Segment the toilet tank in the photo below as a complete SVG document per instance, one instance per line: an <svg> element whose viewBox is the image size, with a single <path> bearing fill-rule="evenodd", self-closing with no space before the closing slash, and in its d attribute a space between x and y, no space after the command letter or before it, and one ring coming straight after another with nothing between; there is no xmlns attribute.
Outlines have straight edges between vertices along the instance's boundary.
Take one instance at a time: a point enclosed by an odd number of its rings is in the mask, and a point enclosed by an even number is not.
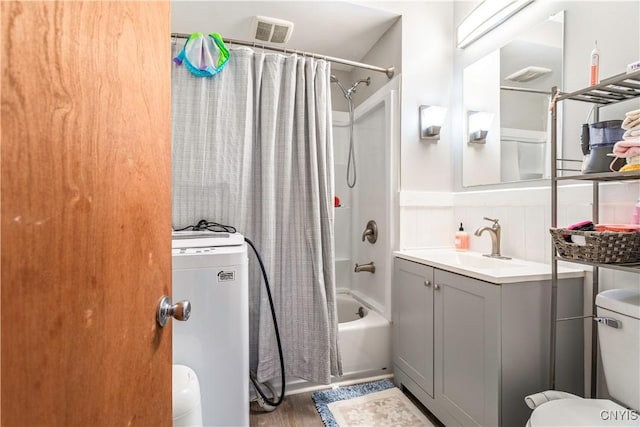
<svg viewBox="0 0 640 427"><path fill-rule="evenodd" d="M600 321L598 325L598 335L605 377L608 390L611 397L630 408L636 410L640 409L640 293L636 291L617 289L600 292L597 296L596 301L598 318L614 319L617 323L617 327L610 322Z"/></svg>

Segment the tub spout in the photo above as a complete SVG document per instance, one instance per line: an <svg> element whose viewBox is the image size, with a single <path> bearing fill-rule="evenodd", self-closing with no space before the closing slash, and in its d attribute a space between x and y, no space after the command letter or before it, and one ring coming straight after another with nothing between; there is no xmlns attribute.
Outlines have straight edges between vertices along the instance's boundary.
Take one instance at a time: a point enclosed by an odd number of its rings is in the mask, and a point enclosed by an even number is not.
<svg viewBox="0 0 640 427"><path fill-rule="evenodd" d="M375 273L375 266L373 260L372 262L365 264L360 265L356 263L355 266L354 272L358 273L359 272L366 272Z"/></svg>

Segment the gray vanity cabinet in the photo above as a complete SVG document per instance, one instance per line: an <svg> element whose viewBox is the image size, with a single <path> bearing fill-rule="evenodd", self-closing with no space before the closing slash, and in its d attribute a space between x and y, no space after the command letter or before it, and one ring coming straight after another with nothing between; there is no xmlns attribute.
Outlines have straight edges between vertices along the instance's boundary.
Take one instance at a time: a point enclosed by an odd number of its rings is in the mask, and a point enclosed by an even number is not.
<svg viewBox="0 0 640 427"><path fill-rule="evenodd" d="M524 426L530 413L524 402L524 396L547 389L549 345L548 347L550 286L548 280L512 283L494 284L396 257L393 284L393 340L394 380L397 385L405 387L447 426ZM583 386L581 361L583 349L581 325L574 325L564 331L561 338L569 344L562 352L567 372L571 371L575 377L565 376L561 390L579 392ZM560 308L564 315L580 315L582 308L582 279L565 279L561 291L571 303Z"/></svg>
<svg viewBox="0 0 640 427"><path fill-rule="evenodd" d="M499 426L500 358L500 287L467 277L435 269L434 306L434 362L438 373L435 378L436 399L441 407L451 414L463 425Z"/></svg>
<svg viewBox="0 0 640 427"><path fill-rule="evenodd" d="M393 333L394 363L410 376L424 392L433 398L434 386L434 365L433 342L434 333L433 316L433 268L413 262L396 259L395 268L395 285L393 317L394 329Z"/></svg>

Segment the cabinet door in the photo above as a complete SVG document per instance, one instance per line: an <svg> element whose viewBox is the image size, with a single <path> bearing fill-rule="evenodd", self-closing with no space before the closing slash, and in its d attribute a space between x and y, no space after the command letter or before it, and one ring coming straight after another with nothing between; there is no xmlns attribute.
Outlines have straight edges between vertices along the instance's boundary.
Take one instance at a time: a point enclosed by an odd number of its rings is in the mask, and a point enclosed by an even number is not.
<svg viewBox="0 0 640 427"><path fill-rule="evenodd" d="M400 259L395 259L394 289L394 305L393 314L394 328L393 333L394 361L395 365L416 382L429 396L433 397L433 268L420 264Z"/></svg>
<svg viewBox="0 0 640 427"><path fill-rule="evenodd" d="M492 284L439 270L436 269L434 290L435 364L435 400L463 425L499 426L500 347L500 287Z"/></svg>

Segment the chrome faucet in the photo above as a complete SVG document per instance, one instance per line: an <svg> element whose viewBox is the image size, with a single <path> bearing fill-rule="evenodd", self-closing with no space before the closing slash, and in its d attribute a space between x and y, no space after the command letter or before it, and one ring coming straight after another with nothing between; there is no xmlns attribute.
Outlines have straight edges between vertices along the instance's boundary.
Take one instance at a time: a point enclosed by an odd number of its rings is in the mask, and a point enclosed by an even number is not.
<svg viewBox="0 0 640 427"><path fill-rule="evenodd" d="M375 273L375 266L373 260L372 262L365 264L361 264L361 265L356 263L355 266L354 272L358 273L359 272L366 272Z"/></svg>
<svg viewBox="0 0 640 427"><path fill-rule="evenodd" d="M480 236L485 231L489 232L492 244L491 254L482 254L485 256L493 258L506 259L512 259L509 257L505 257L500 254L500 247L501 227L497 219L493 219L484 217L485 220L494 222L491 227L485 226L479 228L474 232L475 236Z"/></svg>

